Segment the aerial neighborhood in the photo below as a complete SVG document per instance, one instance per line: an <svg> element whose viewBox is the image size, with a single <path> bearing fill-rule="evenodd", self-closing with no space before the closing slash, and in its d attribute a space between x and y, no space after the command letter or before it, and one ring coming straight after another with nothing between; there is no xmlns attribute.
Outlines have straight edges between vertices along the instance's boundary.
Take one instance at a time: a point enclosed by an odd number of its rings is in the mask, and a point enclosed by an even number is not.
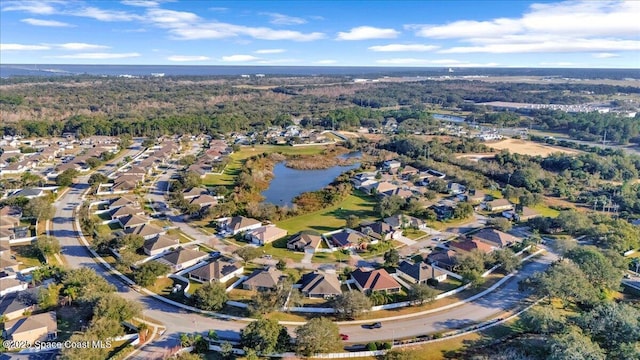
<svg viewBox="0 0 640 360"><path fill-rule="evenodd" d="M511 358L507 354L540 347L531 359L556 358L550 354L573 354L585 346L603 359L632 359L637 346L640 231L640 158L634 145L640 141L638 121L623 114L636 106L637 87L570 81L561 89L557 77L535 77L524 83L495 83L483 77L454 77L448 73L430 79L403 76L368 79L334 76L232 76L206 81L198 77L164 79L164 75L82 78L78 84L58 79L87 109L67 109L59 127L36 117L24 102L36 100L23 89L31 85L47 93L48 85L14 83L18 96L0 94L0 108L18 117L29 112L35 118L3 125L0 143L0 304L3 353L31 353L68 359L144 358L199 359L213 351L214 358L311 357L412 359L438 343L455 348L442 351L453 359L476 356L455 341L473 344L485 337L497 349L478 348L480 358ZM82 348L29 350L12 345L37 342L97 343L84 353ZM126 109L109 118L80 84L105 90L105 102ZM563 102L565 106L518 106L513 92L538 103ZM585 111L601 107L586 102L606 102L613 112ZM140 109L127 105L113 91L126 94ZM505 97L514 101L488 102Z"/></svg>

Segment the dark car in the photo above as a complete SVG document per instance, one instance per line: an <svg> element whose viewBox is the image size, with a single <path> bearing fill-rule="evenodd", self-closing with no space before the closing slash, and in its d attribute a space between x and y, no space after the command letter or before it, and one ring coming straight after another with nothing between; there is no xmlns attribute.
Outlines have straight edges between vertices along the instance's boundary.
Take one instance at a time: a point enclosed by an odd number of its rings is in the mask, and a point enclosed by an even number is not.
<svg viewBox="0 0 640 360"><path fill-rule="evenodd" d="M372 329L377 329L382 327L382 326L381 322L376 322L372 324L368 327Z"/></svg>

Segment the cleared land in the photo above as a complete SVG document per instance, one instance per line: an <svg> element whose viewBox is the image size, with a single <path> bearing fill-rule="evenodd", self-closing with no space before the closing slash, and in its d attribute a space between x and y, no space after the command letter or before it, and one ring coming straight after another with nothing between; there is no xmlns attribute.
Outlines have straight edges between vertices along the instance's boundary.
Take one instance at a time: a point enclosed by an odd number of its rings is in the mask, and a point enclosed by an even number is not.
<svg viewBox="0 0 640 360"><path fill-rule="evenodd" d="M508 150L513 153L517 153L523 155L540 156L546 157L553 153L560 152L570 154L576 154L579 152L577 151L565 148L551 146L537 143L530 141L518 139L506 139L501 141L492 143L486 143L486 145L492 148L500 150Z"/></svg>

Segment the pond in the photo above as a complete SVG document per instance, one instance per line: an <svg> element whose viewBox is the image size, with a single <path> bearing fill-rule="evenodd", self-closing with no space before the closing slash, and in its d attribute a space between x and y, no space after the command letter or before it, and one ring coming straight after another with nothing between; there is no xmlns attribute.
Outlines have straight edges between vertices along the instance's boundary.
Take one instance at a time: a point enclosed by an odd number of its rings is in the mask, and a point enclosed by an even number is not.
<svg viewBox="0 0 640 360"><path fill-rule="evenodd" d="M460 123L465 121L465 119L461 117L457 116L450 115L444 114L439 114L435 113L431 115L433 116L433 118L438 120L445 121Z"/></svg>
<svg viewBox="0 0 640 360"><path fill-rule="evenodd" d="M311 170L301 170L289 168L285 166L284 161L276 164L273 171L274 177L270 184L269 188L261 193L264 197L266 202L281 206L291 206L294 197L304 192L320 190L329 184L343 172L357 168L361 165L358 163L347 166L335 166L327 169Z"/></svg>

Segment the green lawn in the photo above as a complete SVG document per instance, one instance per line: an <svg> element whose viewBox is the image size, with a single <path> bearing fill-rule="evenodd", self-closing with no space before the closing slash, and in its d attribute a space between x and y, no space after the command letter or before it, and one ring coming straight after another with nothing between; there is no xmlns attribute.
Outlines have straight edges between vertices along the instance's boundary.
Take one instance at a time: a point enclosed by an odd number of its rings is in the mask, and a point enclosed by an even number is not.
<svg viewBox="0 0 640 360"><path fill-rule="evenodd" d="M255 146L243 146L239 151L235 152L229 156L229 162L222 175L207 175L204 179L203 184L209 186L231 186L235 183L235 178L239 173L245 160L252 156L264 153L271 153L278 152L289 155L299 154L300 155L308 155L317 154L323 151L325 147L323 146L299 147L294 147L286 145L257 145Z"/></svg>
<svg viewBox="0 0 640 360"><path fill-rule="evenodd" d="M414 240L422 237L428 234L420 230L413 229L409 228L410 229L406 229L403 231L403 235L408 238Z"/></svg>
<svg viewBox="0 0 640 360"><path fill-rule="evenodd" d="M381 241L376 244L368 246L366 251L359 253L361 257L366 259L382 255L389 250L394 248L398 248L404 246L404 244L397 241L393 240L391 241Z"/></svg>
<svg viewBox="0 0 640 360"><path fill-rule="evenodd" d="M547 205L543 204L539 204L537 205L531 207L531 208L536 211L540 213L541 216L556 218L559 214L559 211L554 209L549 208Z"/></svg>
<svg viewBox="0 0 640 360"><path fill-rule="evenodd" d="M312 259L312 263L334 263L337 261L336 257L332 251L331 253L325 252L317 252L313 255ZM348 257L345 255L341 255L341 259L345 259Z"/></svg>
<svg viewBox="0 0 640 360"><path fill-rule="evenodd" d="M288 237L285 237L263 246L262 249L265 253L270 255L278 259L291 259L297 262L301 261L304 255L303 253L291 251L286 248L287 241Z"/></svg>
<svg viewBox="0 0 640 360"><path fill-rule="evenodd" d="M369 220L374 220L378 218L377 214L373 210L375 203L374 198L359 191L355 191L340 203L331 207L314 212L294 217L277 223L278 227L285 229L291 234L304 230L309 230L322 233L327 232L345 227L346 223L345 220L350 215L354 215L362 221Z"/></svg>
<svg viewBox="0 0 640 360"><path fill-rule="evenodd" d="M40 252L36 249L34 245L21 245L19 246L12 246L11 248L15 253L16 262L17 261L22 263L20 268L28 268L41 265L45 262Z"/></svg>

